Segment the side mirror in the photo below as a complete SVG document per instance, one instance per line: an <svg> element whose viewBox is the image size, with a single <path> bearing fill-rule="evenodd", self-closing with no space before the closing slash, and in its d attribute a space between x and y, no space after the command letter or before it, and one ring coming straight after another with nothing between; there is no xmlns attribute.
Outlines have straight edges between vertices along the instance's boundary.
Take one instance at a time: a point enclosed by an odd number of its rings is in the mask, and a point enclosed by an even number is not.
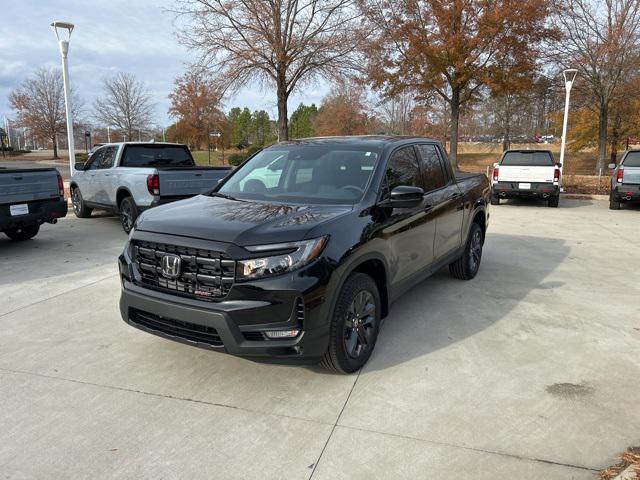
<svg viewBox="0 0 640 480"><path fill-rule="evenodd" d="M616 168L616 164L614 163L610 163L608 166L609 169L614 169Z"/></svg>
<svg viewBox="0 0 640 480"><path fill-rule="evenodd" d="M74 169L77 170L83 171L85 168L85 163L83 162L76 162L74 165Z"/></svg>
<svg viewBox="0 0 640 480"><path fill-rule="evenodd" d="M562 163L557 162L556 165L559 169L560 168L562 167Z"/></svg>
<svg viewBox="0 0 640 480"><path fill-rule="evenodd" d="M382 206L394 208L411 208L419 206L423 200L424 193L423 188L411 186L398 186L393 189L388 199L383 202Z"/></svg>

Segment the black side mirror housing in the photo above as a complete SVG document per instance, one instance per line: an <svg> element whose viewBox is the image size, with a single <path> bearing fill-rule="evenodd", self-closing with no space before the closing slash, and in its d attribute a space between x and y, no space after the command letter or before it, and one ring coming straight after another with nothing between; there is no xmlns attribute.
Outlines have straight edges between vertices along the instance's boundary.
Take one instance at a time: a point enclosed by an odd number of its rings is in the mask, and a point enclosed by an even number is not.
<svg viewBox="0 0 640 480"><path fill-rule="evenodd" d="M563 167L562 166L562 164L558 162L557 161L556 166L559 168Z"/></svg>
<svg viewBox="0 0 640 480"><path fill-rule="evenodd" d="M395 208L413 208L419 206L423 200L424 194L424 190L419 187L402 185L394 188L387 199L383 202L381 206Z"/></svg>
<svg viewBox="0 0 640 480"><path fill-rule="evenodd" d="M85 168L85 163L83 162L76 162L74 165L74 169L77 170L83 171Z"/></svg>

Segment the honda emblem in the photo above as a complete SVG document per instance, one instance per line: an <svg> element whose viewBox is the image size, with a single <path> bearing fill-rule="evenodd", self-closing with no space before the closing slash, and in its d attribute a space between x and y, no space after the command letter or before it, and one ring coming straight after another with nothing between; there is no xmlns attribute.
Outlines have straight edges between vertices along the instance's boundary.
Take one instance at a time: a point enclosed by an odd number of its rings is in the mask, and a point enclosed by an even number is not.
<svg viewBox="0 0 640 480"><path fill-rule="evenodd" d="M179 277L181 268L181 258L176 255L166 255L162 257L161 263L162 273L164 277L172 279Z"/></svg>

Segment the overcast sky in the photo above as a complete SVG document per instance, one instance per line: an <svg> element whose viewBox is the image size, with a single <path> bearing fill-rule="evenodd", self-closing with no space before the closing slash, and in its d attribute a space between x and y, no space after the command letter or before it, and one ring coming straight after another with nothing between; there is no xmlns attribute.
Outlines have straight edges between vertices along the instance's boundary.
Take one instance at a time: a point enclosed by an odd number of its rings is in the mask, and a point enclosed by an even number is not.
<svg viewBox="0 0 640 480"><path fill-rule="evenodd" d="M146 83L155 103L155 122L164 126L171 122L167 114L169 104L168 95L172 89L174 78L183 72L190 60L190 53L176 41L174 34L176 27L173 15L165 10L173 3L169 0L2 0L2 26L0 30L0 117L14 117L7 100L9 93L40 66L60 66L60 56L55 36L49 25L54 19L73 22L76 26L71 39L69 57L71 83L85 103L85 114L90 115L93 101L101 92L101 80L120 71L130 72ZM225 101L225 111L234 106L247 106L251 109L266 109L274 119L277 112L275 106L275 94L273 90L265 91L249 86ZM322 84L299 92L290 98L289 105L291 113L300 102L318 104L329 88Z"/></svg>

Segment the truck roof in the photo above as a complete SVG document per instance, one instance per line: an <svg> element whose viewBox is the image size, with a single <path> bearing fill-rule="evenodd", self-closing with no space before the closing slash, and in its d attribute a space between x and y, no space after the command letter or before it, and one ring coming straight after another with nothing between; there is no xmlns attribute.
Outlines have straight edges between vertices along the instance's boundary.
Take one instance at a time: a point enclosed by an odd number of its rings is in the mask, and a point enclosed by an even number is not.
<svg viewBox="0 0 640 480"><path fill-rule="evenodd" d="M138 141L128 141L126 142L114 142L101 144L100 146L109 146L132 145L141 145L146 146L153 145L180 146L186 146L180 143L164 142L160 142Z"/></svg>
<svg viewBox="0 0 640 480"><path fill-rule="evenodd" d="M315 137L303 138L280 142L280 144L317 144L336 145L345 144L354 145L366 145L381 146L404 141L415 140L434 142L440 141L430 138L415 136L389 135L362 135L360 136L337 136Z"/></svg>

